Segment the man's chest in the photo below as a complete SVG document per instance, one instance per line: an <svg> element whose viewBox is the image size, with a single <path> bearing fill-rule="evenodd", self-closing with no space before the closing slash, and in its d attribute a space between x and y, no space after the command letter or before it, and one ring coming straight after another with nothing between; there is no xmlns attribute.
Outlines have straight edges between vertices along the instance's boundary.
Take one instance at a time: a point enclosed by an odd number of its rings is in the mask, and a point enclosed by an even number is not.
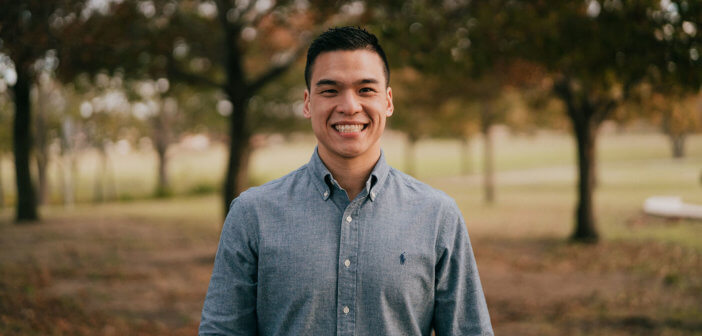
<svg viewBox="0 0 702 336"><path fill-rule="evenodd" d="M388 209L369 202L340 209L330 202L302 211L287 211L283 208L273 209L259 223L259 244L258 275L259 286L269 295L291 301L333 293L340 300L363 300L420 301L433 296L434 272L436 261L436 218L427 215L429 209L418 209L410 213L397 208Z"/></svg>

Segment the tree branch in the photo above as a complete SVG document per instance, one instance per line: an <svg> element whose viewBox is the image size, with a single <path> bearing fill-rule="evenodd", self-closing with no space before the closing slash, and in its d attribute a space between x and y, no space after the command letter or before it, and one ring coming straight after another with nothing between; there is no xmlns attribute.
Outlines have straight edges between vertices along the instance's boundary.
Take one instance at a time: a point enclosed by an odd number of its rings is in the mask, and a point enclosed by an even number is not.
<svg viewBox="0 0 702 336"><path fill-rule="evenodd" d="M228 11L232 9L231 1L225 0L214 0L217 8L217 16L220 23L224 29L225 35L231 34L233 29L234 23L230 22L227 16ZM251 1L254 2L256 1Z"/></svg>
<svg viewBox="0 0 702 336"><path fill-rule="evenodd" d="M556 80L553 85L553 91L566 105L567 112L571 117L575 118L574 112L575 114L577 109L575 105L573 94L570 85L570 79L566 75L561 78Z"/></svg>
<svg viewBox="0 0 702 336"><path fill-rule="evenodd" d="M306 52L307 46L307 42L301 42L300 44L291 56L290 56L280 64L275 65L271 66L268 70L253 80L247 85L248 91L252 93L257 91L269 82L281 75L289 68Z"/></svg>
<svg viewBox="0 0 702 336"><path fill-rule="evenodd" d="M325 27L334 26L330 24L338 20L337 15L332 15L324 23L320 25L320 29L316 29L312 34L308 34L308 37L300 41L297 48L288 59L283 62L282 64L274 65L255 79L251 80L247 86L249 92L255 92L272 80L284 73L297 59L306 53L308 45L312 37L321 34L321 27Z"/></svg>
<svg viewBox="0 0 702 336"><path fill-rule="evenodd" d="M225 85L217 82L206 77L201 75L191 73L184 71L175 65L175 60L170 57L169 58L167 67L167 71L170 77L176 78L190 84L210 87L213 88L221 89L225 87Z"/></svg>
<svg viewBox="0 0 702 336"><path fill-rule="evenodd" d="M617 99L608 98L604 98L598 102L594 105L595 109L593 119L596 125L600 125L611 113L615 109L619 103Z"/></svg>

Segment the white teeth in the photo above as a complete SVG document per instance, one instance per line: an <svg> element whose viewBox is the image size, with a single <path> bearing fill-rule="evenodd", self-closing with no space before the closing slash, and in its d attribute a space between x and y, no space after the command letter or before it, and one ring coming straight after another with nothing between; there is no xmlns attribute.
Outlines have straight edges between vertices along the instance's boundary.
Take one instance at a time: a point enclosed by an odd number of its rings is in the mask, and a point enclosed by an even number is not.
<svg viewBox="0 0 702 336"><path fill-rule="evenodd" d="M350 133L359 132L363 130L364 125L356 124L352 125L335 125L335 129L340 132L343 133Z"/></svg>

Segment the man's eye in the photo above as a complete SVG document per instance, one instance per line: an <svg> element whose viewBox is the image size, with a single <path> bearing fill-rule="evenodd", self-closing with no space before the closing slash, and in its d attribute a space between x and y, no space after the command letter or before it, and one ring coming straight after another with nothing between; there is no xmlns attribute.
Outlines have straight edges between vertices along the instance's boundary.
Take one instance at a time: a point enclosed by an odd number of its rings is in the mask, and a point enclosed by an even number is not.
<svg viewBox="0 0 702 336"><path fill-rule="evenodd" d="M363 88L359 91L362 93L372 93L376 92L376 90L372 88L366 87L368 88Z"/></svg>
<svg viewBox="0 0 702 336"><path fill-rule="evenodd" d="M323 90L322 89L321 94L326 95L335 94L338 92L334 89L326 89L328 90Z"/></svg>

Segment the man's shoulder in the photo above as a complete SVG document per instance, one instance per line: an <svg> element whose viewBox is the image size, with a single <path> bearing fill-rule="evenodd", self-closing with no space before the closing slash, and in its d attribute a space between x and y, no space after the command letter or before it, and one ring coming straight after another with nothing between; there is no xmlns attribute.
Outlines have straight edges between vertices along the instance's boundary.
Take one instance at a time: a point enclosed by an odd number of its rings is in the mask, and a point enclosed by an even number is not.
<svg viewBox="0 0 702 336"><path fill-rule="evenodd" d="M286 195L290 195L291 191L290 189L296 186L304 185L309 179L309 174L307 174L308 165L306 164L283 176L265 183L259 186L252 187L241 193L234 201L235 203L254 204L268 200L279 201Z"/></svg>
<svg viewBox="0 0 702 336"><path fill-rule="evenodd" d="M388 177L393 187L403 189L405 195L410 198L420 200L423 202L427 202L444 207L456 207L456 204L453 198L441 190L435 188L413 177L394 168L390 168Z"/></svg>

